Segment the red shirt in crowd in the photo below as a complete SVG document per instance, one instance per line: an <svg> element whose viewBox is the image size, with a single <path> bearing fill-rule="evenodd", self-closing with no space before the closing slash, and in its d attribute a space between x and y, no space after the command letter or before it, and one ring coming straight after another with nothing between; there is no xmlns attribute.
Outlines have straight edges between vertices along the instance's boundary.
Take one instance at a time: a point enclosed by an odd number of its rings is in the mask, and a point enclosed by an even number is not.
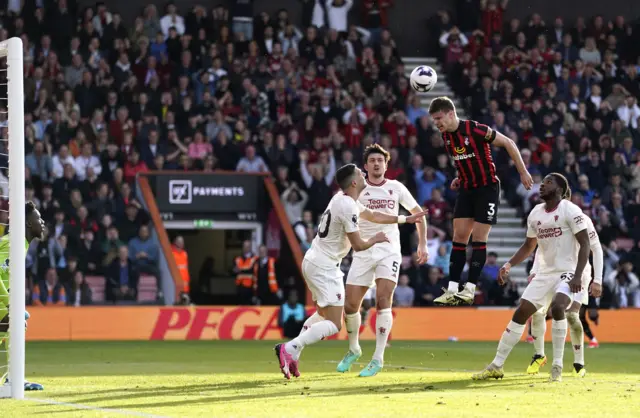
<svg viewBox="0 0 640 418"><path fill-rule="evenodd" d="M400 125L393 121L386 121L384 124L384 128L387 133L391 136L392 142L392 146L395 147L402 146L402 147L406 146L407 140L408 137L417 134L416 128L412 124L408 123Z"/></svg>

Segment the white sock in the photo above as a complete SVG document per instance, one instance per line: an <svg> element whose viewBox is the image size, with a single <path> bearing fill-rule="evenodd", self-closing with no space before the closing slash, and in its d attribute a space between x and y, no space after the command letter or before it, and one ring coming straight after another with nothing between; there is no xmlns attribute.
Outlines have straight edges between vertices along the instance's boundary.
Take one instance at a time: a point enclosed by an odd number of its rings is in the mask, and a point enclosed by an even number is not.
<svg viewBox="0 0 640 418"><path fill-rule="evenodd" d="M567 334L567 328L568 326L566 318L558 321L552 319L552 332L553 354L553 364L558 366L563 367L563 359L565 342Z"/></svg>
<svg viewBox="0 0 640 418"><path fill-rule="evenodd" d="M361 323L361 314L358 312L354 313L345 315L345 327L348 335L349 345L349 350L354 353L357 354L362 352L361 348L359 344L359 334Z"/></svg>
<svg viewBox="0 0 640 418"><path fill-rule="evenodd" d="M492 363L498 367L502 367L506 359L515 345L516 345L521 338L525 328L525 325L516 323L511 320L501 337L496 355Z"/></svg>
<svg viewBox="0 0 640 418"><path fill-rule="evenodd" d="M448 291L457 293L459 290L459 283L454 281L449 281L448 287Z"/></svg>
<svg viewBox="0 0 640 418"><path fill-rule="evenodd" d="M468 282L464 285L464 287L465 289L470 291L473 294L475 294L476 286L475 284Z"/></svg>
<svg viewBox="0 0 640 418"><path fill-rule="evenodd" d="M382 365L384 358L384 353L393 323L393 317L391 308L383 309L377 312L376 325L376 348L372 359L378 360Z"/></svg>
<svg viewBox="0 0 640 418"><path fill-rule="evenodd" d="M316 323L307 329L306 332L302 333L296 338L286 343L285 348L288 353L293 355L295 359L300 353L305 346L313 344L323 339L333 335L339 332L337 326L332 322L326 319Z"/></svg>
<svg viewBox="0 0 640 418"><path fill-rule="evenodd" d="M575 312L570 312L566 314L570 334L571 342L574 354L574 363L578 363L584 366L584 332L582 324L579 317L579 314Z"/></svg>
<svg viewBox="0 0 640 418"><path fill-rule="evenodd" d="M314 324L321 321L325 320L324 316L323 318L317 311L315 313L308 318L307 319L303 325L299 335L300 335L306 331ZM297 357L294 357L295 360L298 360L299 356L300 355L302 350L301 350L297 353Z"/></svg>
<svg viewBox="0 0 640 418"><path fill-rule="evenodd" d="M546 331L546 321L545 314L538 311L532 316L531 329L531 334L533 338L534 351L536 355L545 356L544 343L544 339Z"/></svg>

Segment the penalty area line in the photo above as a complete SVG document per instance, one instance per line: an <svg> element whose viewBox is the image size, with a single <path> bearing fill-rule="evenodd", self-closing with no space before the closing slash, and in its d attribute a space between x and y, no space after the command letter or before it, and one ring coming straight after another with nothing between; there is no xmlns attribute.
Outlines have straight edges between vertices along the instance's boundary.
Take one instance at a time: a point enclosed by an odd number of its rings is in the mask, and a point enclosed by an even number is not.
<svg viewBox="0 0 640 418"><path fill-rule="evenodd" d="M45 404L60 406L64 406L80 410L96 411L101 412L110 412L110 413L128 416L134 416L148 418L169 418L169 417L151 414L135 411L111 408L105 408L87 405L58 401L50 399L30 398L25 398L27 401Z"/></svg>

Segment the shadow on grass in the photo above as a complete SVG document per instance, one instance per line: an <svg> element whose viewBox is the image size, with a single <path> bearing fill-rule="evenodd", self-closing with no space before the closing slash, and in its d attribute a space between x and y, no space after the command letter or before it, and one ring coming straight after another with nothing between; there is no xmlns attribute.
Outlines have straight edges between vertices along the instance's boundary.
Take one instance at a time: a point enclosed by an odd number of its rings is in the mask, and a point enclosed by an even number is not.
<svg viewBox="0 0 640 418"><path fill-rule="evenodd" d="M71 399L64 400L70 403L89 405L100 402L102 408L127 410L138 409L153 409L168 407L177 407L190 405L247 402L251 401L260 402L277 399L300 397L325 398L332 397L346 397L358 395L386 395L446 392L462 390L485 390L492 387L519 389L525 384L531 384L531 379L524 377L517 377L498 382L491 381L477 382L466 379L414 382L406 383L376 384L370 380L362 380L362 384L345 387L343 376L327 375L325 376L314 376L313 380L306 381L302 380L294 383L273 379L215 384L203 384L155 388L138 388L120 391L110 396L110 391L95 391L89 394L96 396L90 398L74 397L70 394ZM201 391L234 391L245 393L214 396L208 396ZM317 388L311 388L317 382L335 380L335 384ZM181 396L180 400L169 400L158 402L159 397ZM113 401L139 400L135 403L111 404ZM41 411L40 414L55 414L61 411ZM267 393L255 393L254 389L271 390ZM75 395L87 395L87 393Z"/></svg>

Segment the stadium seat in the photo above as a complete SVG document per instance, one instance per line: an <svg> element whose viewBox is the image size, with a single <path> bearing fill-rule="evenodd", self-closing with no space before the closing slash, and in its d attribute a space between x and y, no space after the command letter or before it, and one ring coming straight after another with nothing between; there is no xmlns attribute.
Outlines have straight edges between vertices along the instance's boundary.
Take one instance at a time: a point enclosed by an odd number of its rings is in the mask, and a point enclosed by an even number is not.
<svg viewBox="0 0 640 418"><path fill-rule="evenodd" d="M102 276L86 276L85 279L91 290L92 294L92 300L94 304L99 304L104 303L105 297L106 279Z"/></svg>
<svg viewBox="0 0 640 418"><path fill-rule="evenodd" d="M141 275L139 280L138 289L138 302L146 303L150 303L156 302L158 293L157 280L154 276L146 275Z"/></svg>

